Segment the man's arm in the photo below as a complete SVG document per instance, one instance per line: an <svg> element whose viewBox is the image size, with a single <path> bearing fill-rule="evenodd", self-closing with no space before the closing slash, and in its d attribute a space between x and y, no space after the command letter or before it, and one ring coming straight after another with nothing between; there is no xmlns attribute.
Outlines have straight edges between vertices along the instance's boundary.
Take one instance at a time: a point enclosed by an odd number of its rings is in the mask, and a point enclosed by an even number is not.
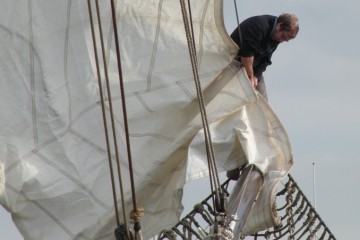
<svg viewBox="0 0 360 240"><path fill-rule="evenodd" d="M254 60L254 56L250 56L252 57L241 57L241 62L246 71L247 74L250 81L254 88L255 86L256 88L258 81L257 77L254 76L253 65Z"/></svg>

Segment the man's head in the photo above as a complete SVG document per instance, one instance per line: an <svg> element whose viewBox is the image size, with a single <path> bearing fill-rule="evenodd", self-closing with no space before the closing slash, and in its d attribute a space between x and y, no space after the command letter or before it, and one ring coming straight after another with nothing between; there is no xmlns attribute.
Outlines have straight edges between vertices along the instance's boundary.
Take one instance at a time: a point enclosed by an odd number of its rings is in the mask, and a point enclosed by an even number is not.
<svg viewBox="0 0 360 240"><path fill-rule="evenodd" d="M278 17L277 22L273 36L274 40L280 43L284 41L288 41L295 38L299 30L299 25L297 17L293 14L285 13Z"/></svg>

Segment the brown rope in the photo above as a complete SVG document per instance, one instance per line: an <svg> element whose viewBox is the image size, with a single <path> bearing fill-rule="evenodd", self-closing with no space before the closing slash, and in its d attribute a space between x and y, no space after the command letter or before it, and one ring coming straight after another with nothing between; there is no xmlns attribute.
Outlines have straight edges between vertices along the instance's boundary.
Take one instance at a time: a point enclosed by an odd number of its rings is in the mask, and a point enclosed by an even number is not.
<svg viewBox="0 0 360 240"><path fill-rule="evenodd" d="M130 234L128 226L128 222L125 203L124 191L120 164L120 160L117 141L113 107L112 104L112 98L110 86L109 81L108 70L106 58L103 35L102 27L102 23L99 4L97 0L95 0L96 6L96 11L98 23L101 48L103 58L104 72L108 97L110 114L112 131L116 162L117 164L118 178L120 190L121 200L123 212L123 219L125 227L125 232L129 240L130 238ZM112 164L111 151L109 141L109 137L105 111L104 99L101 81L101 76L100 72L95 33L93 21L92 9L90 0L88 0L88 4L90 21L92 33L93 42L94 46L94 51L98 76L99 89L100 93L104 125L106 142L108 151L108 155L113 195L115 212L117 224L118 228L120 226L119 213L117 202L117 196L115 186L114 173Z"/></svg>
<svg viewBox="0 0 360 240"><path fill-rule="evenodd" d="M117 226L121 225L120 224L118 207L117 202L117 196L115 187L115 183L113 169L109 137L106 117L105 110L104 98L101 80L101 77L99 63L99 59L97 51L97 44L96 40L94 27L92 9L91 2L92 1L88 0L88 7L90 23L91 28L92 38L94 49L95 60L97 72L98 83L101 103L102 113L104 128L105 136L107 151L109 165L110 171L111 183L112 187L113 197Z"/></svg>
<svg viewBox="0 0 360 240"><path fill-rule="evenodd" d="M101 20L100 8L97 0L96 1L96 8L99 25L99 33L100 37L101 49L103 57L104 70L108 97L111 120L113 138L115 154L116 164L117 162L118 179L120 187L120 191L122 202L123 213L123 217L124 223L126 227L126 230L128 230L128 225L126 209L125 203L124 190L121 171L120 166L120 159L116 134L116 128L114 116L114 112L112 102L112 98L109 79L107 63L105 59L106 54L105 53L105 49L103 35Z"/></svg>
<svg viewBox="0 0 360 240"><path fill-rule="evenodd" d="M238 27L237 28L239 35L240 42L242 45L242 36L241 32L239 19L238 10L236 2L236 0L234 0L234 5L236 16L237 23Z"/></svg>
<svg viewBox="0 0 360 240"><path fill-rule="evenodd" d="M127 152L129 168L130 178L131 190L132 194L133 212L139 213L140 210L138 209L137 205L135 189L133 169L130 142L127 112L125 94L121 62L119 39L117 28L117 24L115 6L114 0L110 0L111 4L111 10L113 27L115 43L116 51L117 62L119 82L120 87L121 99L122 106L123 112L124 127L125 131L126 143ZM138 239L142 239L142 236L140 232L141 228L140 219L143 215L143 209L141 214L137 216L134 220L134 224L135 238Z"/></svg>
<svg viewBox="0 0 360 240"><path fill-rule="evenodd" d="M126 140L128 159L129 165L130 179L132 195L133 204L133 208L137 210L137 208L134 179L131 152L129 133L128 122L125 95L122 70L121 62L121 58L119 45L119 41L117 27L116 16L114 0L110 0L111 4L111 9L113 26L115 43L118 70L121 96L122 102L123 115L124 121L124 125Z"/></svg>
<svg viewBox="0 0 360 240"><path fill-rule="evenodd" d="M211 140L211 134L209 128L204 100L200 81L199 77L197 60L193 31L191 35L191 33L189 20L187 14L186 8L184 0L180 0L180 3L182 12L188 47L192 68L196 89L198 98L201 117L204 131L206 152L208 160L210 180L211 180L211 189L213 190L215 189L216 194L216 198L219 199L219 191L221 194L222 190L220 184L219 178L217 172L215 159L214 152ZM212 183L214 183L214 188ZM189 4L190 11L191 9ZM214 178L212 181L212 177Z"/></svg>

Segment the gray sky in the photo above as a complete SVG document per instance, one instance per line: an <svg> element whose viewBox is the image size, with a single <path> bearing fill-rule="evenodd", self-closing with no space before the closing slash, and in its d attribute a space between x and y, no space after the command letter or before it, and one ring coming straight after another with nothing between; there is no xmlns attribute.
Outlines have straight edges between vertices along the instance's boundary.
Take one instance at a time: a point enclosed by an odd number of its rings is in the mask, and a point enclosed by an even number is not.
<svg viewBox="0 0 360 240"><path fill-rule="evenodd" d="M360 102L360 81L357 76L357 72L360 68L360 30L357 26L360 22L360 16L357 12L360 8L360 2L356 0L316 0L253 0L249 1L237 1L240 21L253 15L268 14L278 15L285 12L295 13L299 17L300 23L300 31L298 37L290 42L281 44L273 56L273 63L264 74L268 91L270 104L286 128L291 141L295 164L291 173L309 199L313 199L313 164L315 162L317 210L320 215L337 239L353 239L360 225L360 187L356 186L356 173L360 166L360 162L357 152L360 141L360 128L355 125L360 122L360 111L357 106ZM0 213L0 231L3 239L10 240L22 240L5 210L1 208ZM236 26L235 12L232 0L224 0L225 4L224 13L226 28L231 32ZM187 196L185 207L192 199ZM196 185L203 185L199 181Z"/></svg>

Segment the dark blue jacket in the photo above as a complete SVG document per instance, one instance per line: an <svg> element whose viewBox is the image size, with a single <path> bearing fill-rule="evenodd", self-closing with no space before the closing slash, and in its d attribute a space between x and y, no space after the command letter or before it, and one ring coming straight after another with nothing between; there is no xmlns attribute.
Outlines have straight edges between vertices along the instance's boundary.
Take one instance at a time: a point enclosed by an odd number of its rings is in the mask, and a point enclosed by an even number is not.
<svg viewBox="0 0 360 240"><path fill-rule="evenodd" d="M254 75L259 78L266 69L267 66L272 64L271 59L273 53L276 49L279 43L271 39L275 29L276 21L277 17L269 15L263 15L251 17L243 21L240 25L241 35L241 40L239 34L239 30L237 27L230 36L234 41L238 45L240 49L238 53L237 58L241 57L249 57L254 56L254 61L253 65Z"/></svg>

